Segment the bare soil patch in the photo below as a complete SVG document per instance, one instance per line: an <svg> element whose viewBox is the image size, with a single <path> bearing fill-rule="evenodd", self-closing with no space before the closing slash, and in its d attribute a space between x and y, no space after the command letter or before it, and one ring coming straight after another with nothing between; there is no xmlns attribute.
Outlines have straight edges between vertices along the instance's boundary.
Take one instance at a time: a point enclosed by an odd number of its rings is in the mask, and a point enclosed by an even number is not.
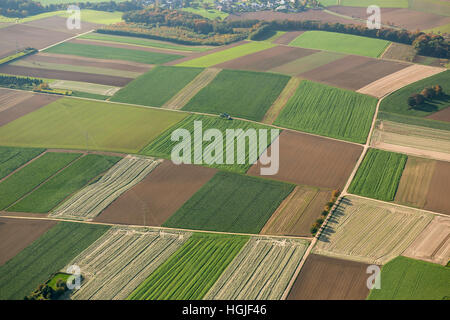
<svg viewBox="0 0 450 320"><path fill-rule="evenodd" d="M446 265L450 259L450 218L440 216L436 216L432 221L422 232L402 255L413 258L441 264Z"/></svg>
<svg viewBox="0 0 450 320"><path fill-rule="evenodd" d="M424 30L450 23L450 17L441 16L436 14L417 11L404 8L381 8L381 21L383 24L392 25L413 31L420 30ZM328 10L355 18L360 19L367 19L366 7L356 7L332 6L327 8Z"/></svg>
<svg viewBox="0 0 450 320"><path fill-rule="evenodd" d="M322 190L309 187L297 186L291 193L280 205L268 221L261 231L261 234L274 235L301 236L311 236L310 229L315 220L319 218L324 207L331 197L331 190Z"/></svg>
<svg viewBox="0 0 450 320"><path fill-rule="evenodd" d="M166 160L138 184L120 196L98 216L93 221L101 222L153 226L160 226L188 200L201 186L212 178L217 171L214 169L191 165L174 165L171 160Z"/></svg>
<svg viewBox="0 0 450 320"><path fill-rule="evenodd" d="M29 98L33 95L32 93L28 92L21 91L11 90L4 88L0 88L0 112L2 112Z"/></svg>
<svg viewBox="0 0 450 320"><path fill-rule="evenodd" d="M319 51L309 49L297 48L285 46L277 46L272 48L244 56L215 66L219 68L247 70L262 71L266 71L292 61L312 54Z"/></svg>
<svg viewBox="0 0 450 320"><path fill-rule="evenodd" d="M0 58L15 53L16 49L24 49L27 47L32 47L38 49L42 49L53 44L64 40L71 37L72 35L64 32L48 30L43 30L40 28L36 28L22 24L15 24L7 27L0 28L0 37L1 41L0 52Z"/></svg>
<svg viewBox="0 0 450 320"><path fill-rule="evenodd" d="M300 74L301 77L311 80L351 90L356 90L365 86L379 79L399 70L406 68L408 64L399 62L387 61L360 56L350 55L333 62Z"/></svg>
<svg viewBox="0 0 450 320"><path fill-rule="evenodd" d="M0 265L2 265L29 245L40 236L56 224L56 221L36 220L22 219L6 218L0 217Z"/></svg>
<svg viewBox="0 0 450 320"><path fill-rule="evenodd" d="M63 55L44 53L40 53L38 54L32 55L24 59L28 61L35 61L52 63L59 64L64 64L71 65L92 67L112 69L119 70L137 72L145 72L151 69L152 65L142 64L136 65L122 61L120 63L109 60L98 59L92 58L87 58L68 55Z"/></svg>
<svg viewBox="0 0 450 320"><path fill-rule="evenodd" d="M362 151L362 146L292 131L284 130L279 137L279 151L280 157L279 166L279 170L277 174L270 176L270 178L302 185L306 185L327 188L342 189L346 182ZM249 169L248 174L259 176L261 165L259 161Z"/></svg>
<svg viewBox="0 0 450 320"><path fill-rule="evenodd" d="M73 30L67 28L67 18L56 16L45 18L32 21L24 23L24 25L35 28L41 28L46 30L46 31L40 31L45 33L48 29L51 31L56 30L56 31L68 33L74 35L84 33L88 31L92 30L99 26L98 24L90 23L91 22L82 21L80 25L80 29L71 29Z"/></svg>
<svg viewBox="0 0 450 320"><path fill-rule="evenodd" d="M290 31L292 32L287 32L275 40L274 39L273 43L278 44L288 45L290 42L306 31Z"/></svg>
<svg viewBox="0 0 450 320"><path fill-rule="evenodd" d="M121 87L124 86L134 79L121 77L100 75L88 73L54 70L36 68L32 68L10 65L5 65L0 67L0 73L4 73L13 75L17 75L41 78L64 80L79 81L84 82L101 84Z"/></svg>
<svg viewBox="0 0 450 320"><path fill-rule="evenodd" d="M450 215L450 198L449 194L450 186L450 162L437 161L433 175L428 192L426 204L424 209L428 210L442 213Z"/></svg>
<svg viewBox="0 0 450 320"><path fill-rule="evenodd" d="M414 64L400 70L392 73L360 88L357 92L374 96L380 98L405 86L412 83L431 76L441 72L446 69Z"/></svg>
<svg viewBox="0 0 450 320"><path fill-rule="evenodd" d="M282 12L268 11L248 12L240 14L232 14L227 17L227 20L255 20L253 19L270 21L277 20L293 20L297 21L312 20L319 20L323 22L335 23L352 24L362 24L363 22L355 20L345 18L334 15L321 10L308 10L308 11L297 13L284 13Z"/></svg>
<svg viewBox="0 0 450 320"><path fill-rule="evenodd" d="M435 120L450 122L450 106L446 108L430 115L425 118L427 118Z"/></svg>
<svg viewBox="0 0 450 320"><path fill-rule="evenodd" d="M9 108L1 112L0 113L0 126L2 126L44 106L59 99L62 96L51 95L37 94L33 94L25 100L20 102ZM23 92L19 94L24 94Z"/></svg>
<svg viewBox="0 0 450 320"><path fill-rule="evenodd" d="M436 161L430 159L418 158L409 156L405 168L403 172L395 198L395 201L401 204L422 208L424 207L433 174L435 169Z"/></svg>
<svg viewBox="0 0 450 320"><path fill-rule="evenodd" d="M289 300L363 300L368 296L369 290L366 284L368 276L366 272L368 264L332 258L314 254L310 254L302 268L287 298Z"/></svg>

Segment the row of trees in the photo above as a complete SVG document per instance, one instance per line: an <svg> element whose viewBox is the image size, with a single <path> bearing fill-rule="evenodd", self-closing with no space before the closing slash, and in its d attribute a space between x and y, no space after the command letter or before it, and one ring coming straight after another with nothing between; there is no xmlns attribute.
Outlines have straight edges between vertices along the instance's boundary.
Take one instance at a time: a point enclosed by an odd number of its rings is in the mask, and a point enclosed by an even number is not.
<svg viewBox="0 0 450 320"><path fill-rule="evenodd" d="M26 77L18 77L14 76L0 75L0 86L4 87L20 89L31 89L36 86L40 85L43 81L39 79L30 78Z"/></svg>
<svg viewBox="0 0 450 320"><path fill-rule="evenodd" d="M330 201L325 205L324 209L321 214L321 217L317 219L311 227L310 230L311 234L314 236L318 231L328 215L330 214L331 209L339 196L340 192L339 190L334 190L331 197Z"/></svg>
<svg viewBox="0 0 450 320"><path fill-rule="evenodd" d="M75 0L71 3L64 3L43 5L39 2L31 0L0 0L0 15L16 18L21 18L46 12L62 10L66 10L70 4L75 4L82 9L90 9L102 11L119 11L124 12L132 10L139 10L144 7L143 0L133 0L121 2L110 1L89 3L91 2L85 2L79 3Z"/></svg>
<svg viewBox="0 0 450 320"><path fill-rule="evenodd" d="M410 109L419 106L423 105L427 100L430 101L437 98L441 98L445 94L441 86L439 85L433 85L435 86L425 88L419 93L415 93L408 97L407 102L407 103L410 108Z"/></svg>

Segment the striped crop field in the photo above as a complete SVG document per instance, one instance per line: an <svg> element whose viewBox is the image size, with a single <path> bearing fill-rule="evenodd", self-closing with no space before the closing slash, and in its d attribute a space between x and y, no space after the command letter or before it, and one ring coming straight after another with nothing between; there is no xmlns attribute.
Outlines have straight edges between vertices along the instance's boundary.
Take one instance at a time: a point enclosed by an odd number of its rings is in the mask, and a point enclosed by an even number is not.
<svg viewBox="0 0 450 320"><path fill-rule="evenodd" d="M81 288L74 293L71 298L77 300L110 300L125 299L156 269L170 257L189 237L191 233L172 231L164 231L146 228L113 227L100 238L73 260L70 264L79 266L84 277Z"/></svg>
<svg viewBox="0 0 450 320"><path fill-rule="evenodd" d="M281 298L304 254L309 244L304 240L265 238L267 237L253 237L249 241L239 253L205 297L205 299L232 300L277 300Z"/></svg>
<svg viewBox="0 0 450 320"><path fill-rule="evenodd" d="M346 196L341 202L322 233L313 251L318 254L362 262L378 264L384 264L403 253L434 218L432 214L417 209L401 207L367 199L363 199L353 196Z"/></svg>
<svg viewBox="0 0 450 320"><path fill-rule="evenodd" d="M390 201L394 200L396 193L407 159L406 155L376 149L369 149L349 188L349 192L355 194L373 198L381 200Z"/></svg>
<svg viewBox="0 0 450 320"><path fill-rule="evenodd" d="M24 148L6 147L0 146L0 180L15 170L40 154L45 151L45 149L33 148Z"/></svg>
<svg viewBox="0 0 450 320"><path fill-rule="evenodd" d="M4 209L11 205L18 200L30 192L59 171L76 159L82 155L78 153L67 153L49 152L40 157L25 167L11 175L0 183L0 209Z"/></svg>
<svg viewBox="0 0 450 320"><path fill-rule="evenodd" d="M202 233L194 233L186 242L183 246L176 251L169 259L152 273L127 299L133 300L197 300L202 299L249 239L249 237L243 236L222 235Z"/></svg>
<svg viewBox="0 0 450 320"><path fill-rule="evenodd" d="M44 184L36 190L22 199L14 205L7 209L8 211L25 212L31 212L46 213L55 207L67 197L84 186L90 181L113 166L117 162L122 158L110 156L92 154L88 154L78 160L50 179Z"/></svg>
<svg viewBox="0 0 450 320"><path fill-rule="evenodd" d="M180 129L184 129L188 130L193 138L191 141L191 163L204 163L200 155L194 153L194 143L197 138L194 133L194 123L201 124L204 132L210 129L216 129L221 131L224 137L227 129L236 129L236 135L234 140L234 144L227 144L226 139L223 139L223 158L221 162L217 161L213 161L208 166L234 172L245 173L254 162L249 161L251 155L247 143L245 151L238 150L236 142L244 138L246 141L250 139L245 138L245 132L249 129L270 129L270 127L260 124L239 120L225 120L217 117L198 115L190 115L159 136L152 142L140 151L141 154L168 159L172 159L172 152L174 148L180 142L172 140L171 136L174 131ZM266 141L258 141L259 145L264 147L264 151L279 134L272 136L269 132ZM225 160L229 153L233 154L234 159L233 164L227 164ZM212 143L203 141L202 151L207 147L220 142L216 140ZM244 155L244 159L241 163L238 159L238 155ZM260 152L255 156L259 159ZM242 129L242 132L238 132L237 129ZM251 148L255 150L258 148ZM263 149L259 147L259 150ZM176 156L180 156L178 153Z"/></svg>
<svg viewBox="0 0 450 320"><path fill-rule="evenodd" d="M377 99L366 95L309 81L302 81L298 87L296 92L289 100L274 123L279 126L354 142L361 143L365 143L371 126L372 120L376 107Z"/></svg>
<svg viewBox="0 0 450 320"><path fill-rule="evenodd" d="M89 220L95 217L121 194L139 182L156 167L162 162L151 158L147 158L135 156L127 156L116 164L109 170L105 174L100 180L82 189L53 211L50 216L54 217L84 220Z"/></svg>

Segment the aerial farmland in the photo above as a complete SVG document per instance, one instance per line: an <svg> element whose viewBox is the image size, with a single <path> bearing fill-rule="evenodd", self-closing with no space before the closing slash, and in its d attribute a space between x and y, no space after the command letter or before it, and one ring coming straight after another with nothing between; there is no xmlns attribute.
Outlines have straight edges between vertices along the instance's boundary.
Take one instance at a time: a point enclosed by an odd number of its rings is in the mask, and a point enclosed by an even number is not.
<svg viewBox="0 0 450 320"><path fill-rule="evenodd" d="M0 300L140 300L137 304L148 304L148 300L182 300L164 305L171 319L200 315L199 311L218 313L223 300L259 306L248 310L250 317L267 308L274 319L279 318L272 300L286 300L285 308L303 308L298 300L450 300L450 5L446 0L354 1L350 0L260 1L112 1L0 0ZM366 10L371 5L378 6L379 24L372 26ZM156 302L151 308L164 308Z"/></svg>

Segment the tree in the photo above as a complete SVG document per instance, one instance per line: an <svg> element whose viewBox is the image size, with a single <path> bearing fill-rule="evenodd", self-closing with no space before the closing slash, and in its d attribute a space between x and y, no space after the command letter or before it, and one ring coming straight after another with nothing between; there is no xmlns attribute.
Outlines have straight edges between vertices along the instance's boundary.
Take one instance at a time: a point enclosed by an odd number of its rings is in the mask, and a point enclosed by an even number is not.
<svg viewBox="0 0 450 320"><path fill-rule="evenodd" d="M433 89L431 88L424 88L421 92L420 94L425 98L428 99L433 99L435 95L435 93Z"/></svg>
<svg viewBox="0 0 450 320"><path fill-rule="evenodd" d="M414 94L413 96L415 100L417 106L423 104L425 100L424 98L425 97L420 94Z"/></svg>
<svg viewBox="0 0 450 320"><path fill-rule="evenodd" d="M416 100L413 96L409 96L411 97L408 97L407 102L410 108L414 107L415 105L416 107L417 102L416 104Z"/></svg>
<svg viewBox="0 0 450 320"><path fill-rule="evenodd" d="M443 95L443 92L444 94L442 87L440 85L436 85L432 87L434 88L433 89L435 93L435 96L439 97Z"/></svg>

